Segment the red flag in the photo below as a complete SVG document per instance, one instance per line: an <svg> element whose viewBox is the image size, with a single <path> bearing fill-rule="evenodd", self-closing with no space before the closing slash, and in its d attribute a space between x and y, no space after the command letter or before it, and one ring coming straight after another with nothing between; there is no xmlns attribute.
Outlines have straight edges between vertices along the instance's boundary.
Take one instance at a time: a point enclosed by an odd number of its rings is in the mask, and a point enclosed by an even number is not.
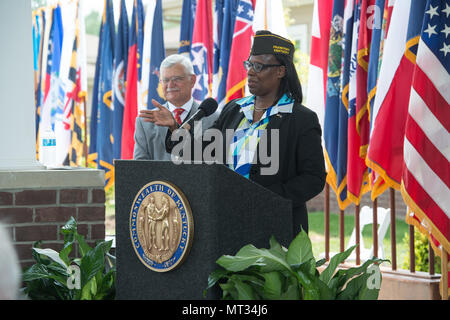
<svg viewBox="0 0 450 320"><path fill-rule="evenodd" d="M349 117L348 128L348 174L349 178L348 189L348 196L350 200L356 204L359 204L362 195L366 192L370 190L370 185L368 182L368 170L365 161L369 140L369 131L370 127L369 116L369 110L367 88L367 80L370 50L370 43L372 36L372 30L373 26L368 23L368 7L374 5L375 0L361 0L359 4L359 27L357 39L356 91L355 114Z"/></svg>
<svg viewBox="0 0 450 320"><path fill-rule="evenodd" d="M254 4L255 0L240 0L236 12L237 14L235 24L230 56L229 69L231 72L228 73L226 89L227 92L226 97L226 102L236 98L239 98L245 96L245 86L247 78L247 73L243 66L243 61L249 57L251 46L251 39L253 35L253 30L252 28L253 22Z"/></svg>
<svg viewBox="0 0 450 320"><path fill-rule="evenodd" d="M211 96L213 68L213 39L212 16L212 0L199 0L197 3L195 20L194 23L191 48L191 58L193 62L194 71L197 76L195 87L193 89L193 98L199 103L208 96Z"/></svg>
<svg viewBox="0 0 450 320"><path fill-rule="evenodd" d="M329 46L330 31L333 5L333 1L323 0L316 0L314 6L311 45L311 50L307 92L307 106L312 109L317 113L321 125L323 128L326 94L327 72L328 68Z"/></svg>
<svg viewBox="0 0 450 320"><path fill-rule="evenodd" d="M386 38L388 33L389 28L392 14L395 2L395 0L385 0L385 4L383 14L383 24L382 29L383 27L384 38Z"/></svg>
<svg viewBox="0 0 450 320"><path fill-rule="evenodd" d="M368 70L370 51L370 43L372 36L372 30L373 26L368 22L368 7L374 5L375 0L361 0L361 9L360 24L358 38L358 45L356 77L357 81L356 110L356 128L357 132L360 137L359 154L362 159L366 157L369 140L369 112L367 88L368 77ZM365 164L363 161L362 164L363 170L365 170Z"/></svg>
<svg viewBox="0 0 450 320"><path fill-rule="evenodd" d="M369 69L370 71L370 65L377 65L377 82L382 62L385 41L387 37L393 9L394 5L394 0L382 0L386 2L385 3L384 8L382 8L383 13L378 50L378 61L370 61ZM372 200L376 199L380 195L390 186L384 182L385 181L376 171L370 161L369 157L367 155L366 160L366 165L372 169L371 173L369 174L371 187L372 187L372 192L371 196ZM370 86L369 96L370 114L370 123L371 129L370 136L372 133L372 129L375 118L373 114L373 110L375 101L375 96L377 92L376 82L374 87ZM369 71L368 77L370 77L370 73ZM371 56L374 56L372 51ZM371 137L368 139L371 141ZM376 15L374 17L376 20ZM370 150L370 144L369 147Z"/></svg>
<svg viewBox="0 0 450 320"><path fill-rule="evenodd" d="M365 13L362 11L367 9L367 0L355 4L351 57L352 61L357 61L356 66L351 65L350 70L349 93L348 128L347 176L347 194L349 199L356 204L359 204L362 195L370 189L368 177L368 170L365 164L365 160L361 156L361 146L364 145L361 134L361 123L362 127L365 131L365 125L362 121L367 121L367 113L364 119L360 116L367 112L367 110L363 111L362 106L365 96L367 101L367 73L364 69L364 62L367 61L360 58L362 51L364 55L364 31L361 29L366 29ZM365 85L364 90L365 94L361 92L362 90L360 82L364 82L365 75ZM362 23L361 22L360 18L364 19Z"/></svg>
<svg viewBox="0 0 450 320"><path fill-rule="evenodd" d="M135 123L137 115L138 105L138 82L140 79L140 68L139 57L142 57L143 27L143 9L141 0L135 0L134 3L130 33L127 72L125 101L122 130L121 153L121 159L133 159L134 141Z"/></svg>
<svg viewBox="0 0 450 320"><path fill-rule="evenodd" d="M381 67L373 111L372 127L368 154L366 164L374 170L377 182L374 186L372 192L373 199L389 187L399 190L401 181L403 158L403 143L411 83L415 61L415 55L411 50L417 49L418 37L422 24L424 9L423 5L411 5L411 1L403 1L396 5L392 18L392 23L385 44L384 52L385 58ZM385 183L379 183L382 179Z"/></svg>

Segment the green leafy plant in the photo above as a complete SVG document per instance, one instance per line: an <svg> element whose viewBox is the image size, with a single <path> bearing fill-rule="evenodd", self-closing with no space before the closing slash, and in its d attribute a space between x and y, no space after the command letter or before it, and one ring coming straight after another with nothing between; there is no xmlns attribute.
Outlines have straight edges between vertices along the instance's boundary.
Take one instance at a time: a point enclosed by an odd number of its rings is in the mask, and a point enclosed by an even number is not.
<svg viewBox="0 0 450 320"><path fill-rule="evenodd" d="M311 242L307 234L302 230L291 243L287 249L281 246L272 235L270 239L270 248L259 249L250 244L241 248L235 256L223 255L215 262L222 267L214 271L209 275L207 288L203 292L205 297L208 290L218 284L222 291L222 299L244 299L249 300L266 299L273 299L336 300L377 299L381 282L381 273L378 265L387 260L373 258L354 268L337 270L339 265L349 256L356 246L351 247L347 250L332 257L324 270L320 273L318 268L325 265L326 259L316 261L313 255Z"/></svg>
<svg viewBox="0 0 450 320"><path fill-rule="evenodd" d="M24 271L22 280L26 285L22 292L31 299L40 300L90 300L115 299L115 258L108 253L113 241L100 241L93 249L88 245L83 236L78 233L75 219L71 217L61 230L64 237L64 245L59 253L52 249L39 249L40 242L35 243L33 247L33 257L36 263ZM81 257L71 259L69 255L77 243Z"/></svg>
<svg viewBox="0 0 450 320"><path fill-rule="evenodd" d="M415 267L416 271L429 272L429 242L427 236L415 229L414 234L414 243L415 263ZM439 256L435 256L435 273L441 273L441 260ZM402 265L402 269L410 269L410 258L409 254L406 254ZM409 242L410 240L409 233L405 233L403 240L404 245L409 247Z"/></svg>

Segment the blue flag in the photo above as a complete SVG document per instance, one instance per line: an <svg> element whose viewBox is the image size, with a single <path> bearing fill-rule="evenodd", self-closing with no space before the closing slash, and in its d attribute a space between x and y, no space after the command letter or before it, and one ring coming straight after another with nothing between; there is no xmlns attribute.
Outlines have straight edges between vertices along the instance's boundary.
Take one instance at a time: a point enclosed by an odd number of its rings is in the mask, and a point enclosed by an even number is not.
<svg viewBox="0 0 450 320"><path fill-rule="evenodd" d="M153 19L152 36L151 43L150 64L150 68L147 107L151 110L153 106L150 100L154 99L161 103L164 101L162 92L158 93L160 65L165 57L165 49L163 33L163 29L162 6L161 0L157 0Z"/></svg>
<svg viewBox="0 0 450 320"><path fill-rule="evenodd" d="M58 110L62 111L64 100L64 91L59 78L59 73L62 47L63 37L63 27L61 15L61 9L59 5L53 9L53 16L49 38L47 63L46 72L44 103L41 112L40 127L43 130L50 128L54 131L55 119Z"/></svg>
<svg viewBox="0 0 450 320"><path fill-rule="evenodd" d="M219 110L221 110L225 104L226 94L226 84L228 73L228 69L231 51L231 46L233 37L236 15L236 11L238 6L239 0L226 0L225 3L221 33L219 49L220 49L219 58L219 70L217 100L219 104Z"/></svg>
<svg viewBox="0 0 450 320"><path fill-rule="evenodd" d="M37 73L39 70L39 56L40 52L41 34L40 18L39 14L36 14L33 18L33 58L34 71Z"/></svg>
<svg viewBox="0 0 450 320"><path fill-rule="evenodd" d="M410 59L414 64L416 58L419 40L421 32L423 25L423 20L425 16L427 5L426 1L422 1L417 3L411 4L409 20L407 32L407 41L405 53L406 57ZM446 15L449 16L450 12ZM446 36L447 39L447 33Z"/></svg>
<svg viewBox="0 0 450 320"><path fill-rule="evenodd" d="M37 72L38 78L36 89L36 95L35 99L36 103L35 121L36 127L36 137L38 137L39 124L40 120L40 115L42 103L42 82L41 84L42 76L42 71L41 66L43 49L43 45L44 39L43 34L41 35L45 29L45 12L43 9L36 17L36 23L38 24L37 29L39 33L39 40L36 48L38 57L35 57L37 64L35 67L35 71Z"/></svg>
<svg viewBox="0 0 450 320"><path fill-rule="evenodd" d="M134 2L129 36L128 51L127 77L126 86L125 104L122 127L121 154L121 159L132 159L133 157L135 123L137 115L138 105L138 95L140 95L139 89L139 85L141 81L142 71L143 45L144 34L143 36L144 13L142 2L142 0L135 0Z"/></svg>
<svg viewBox="0 0 450 320"><path fill-rule="evenodd" d="M137 5L137 22L136 20L137 26L137 54L138 52L137 59L138 81L139 82L140 82L142 75L142 61L143 53L144 31L144 27L145 15L144 8L142 0L138 0L136 1ZM161 31L162 33L162 28Z"/></svg>
<svg viewBox="0 0 450 320"><path fill-rule="evenodd" d="M102 18L99 35L99 43L97 53L97 57L94 78L92 94L91 121L90 119L90 142L89 140L88 162L89 164L97 166L98 159L97 146L97 136L98 122L99 120L98 115L99 98L98 100L99 90L99 85L100 73L102 50L102 44L104 29L104 22ZM105 7L106 5L106 0L105 1Z"/></svg>
<svg viewBox="0 0 450 320"><path fill-rule="evenodd" d="M182 12L180 30L180 40L178 53L185 53L183 52L189 53L191 49L192 36L193 32L194 23L196 8L196 0L183 0Z"/></svg>
<svg viewBox="0 0 450 320"><path fill-rule="evenodd" d="M64 103L65 93L63 81L60 77L60 70L62 50L64 29L62 19L62 12L59 4L53 11L54 19L54 23L52 27L52 40L53 44L51 68L51 81L50 88L51 92L48 100L51 104L52 109L51 114L52 129L55 130L55 121L62 121L64 110Z"/></svg>
<svg viewBox="0 0 450 320"><path fill-rule="evenodd" d="M51 73L59 76L59 71L60 67L62 46L63 38L63 29L61 8L58 4L57 7L53 11L53 18L51 30L51 44L49 44L49 49L51 46L51 53L52 57L51 62L48 66L50 67Z"/></svg>
<svg viewBox="0 0 450 320"><path fill-rule="evenodd" d="M224 0L216 0L215 3L213 18L213 70L212 93L212 97L217 99L218 91L218 87L220 80L220 43L222 31L223 24L224 10Z"/></svg>
<svg viewBox="0 0 450 320"><path fill-rule="evenodd" d="M367 86L369 108L370 126L372 128L373 121L373 117L372 117L376 91L376 87L379 73L379 67L378 69L380 49L382 29L382 24L383 12L385 4L385 0L376 0L376 1L373 13L373 26L371 44L368 71L367 82L368 88Z"/></svg>
<svg viewBox="0 0 450 320"><path fill-rule="evenodd" d="M101 60L99 77L98 100L98 125L97 138L98 168L105 170L105 180L106 184L105 189L109 189L112 185L114 181L113 152L113 139L112 132L113 122L112 99L112 83L114 43L115 31L113 11L112 0L106 0L105 11L103 17L103 29L102 40L100 44L101 48L101 56L97 58Z"/></svg>
<svg viewBox="0 0 450 320"><path fill-rule="evenodd" d="M128 34L129 30L128 17L125 2L125 0L121 0L120 17L119 17L117 33L115 38L114 59L113 86L114 97L113 98L113 159L121 159L121 150L122 128L126 89L125 88L127 70L128 56Z"/></svg>
<svg viewBox="0 0 450 320"><path fill-rule="evenodd" d="M327 181L330 185L336 194L340 209L343 210L351 203L347 197L346 175L347 171L347 145L348 95L350 72L352 42L353 26L353 3L347 0L347 5L344 7L345 0L334 0L330 37L329 59L324 127L324 132L325 152L327 164Z"/></svg>

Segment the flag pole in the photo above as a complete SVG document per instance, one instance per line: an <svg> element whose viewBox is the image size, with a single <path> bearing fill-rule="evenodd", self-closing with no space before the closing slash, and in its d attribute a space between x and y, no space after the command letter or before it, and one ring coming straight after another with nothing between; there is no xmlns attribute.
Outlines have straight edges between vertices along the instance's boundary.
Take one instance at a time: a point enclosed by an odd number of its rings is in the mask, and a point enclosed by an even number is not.
<svg viewBox="0 0 450 320"><path fill-rule="evenodd" d="M448 300L448 295L449 297L448 290L448 271L449 273L448 264L448 254L445 249L443 245L441 251L441 284L440 282L441 290L441 299L444 300ZM432 263L431 260L430 263Z"/></svg>
<svg viewBox="0 0 450 320"><path fill-rule="evenodd" d="M325 220L324 224L325 226L325 258L328 262L330 258L330 256L329 258L330 250L330 187L327 181L325 184L325 199L324 210Z"/></svg>
<svg viewBox="0 0 450 320"><path fill-rule="evenodd" d="M267 0L265 0L265 15L264 20L265 30L268 30L267 15Z"/></svg>
<svg viewBox="0 0 450 320"><path fill-rule="evenodd" d="M83 109L84 117L84 125L85 137L83 143L83 147L85 158L85 166L87 169L88 165L88 156L87 139L88 135L87 126L87 112L86 95L84 95L82 96L84 107L84 111Z"/></svg>

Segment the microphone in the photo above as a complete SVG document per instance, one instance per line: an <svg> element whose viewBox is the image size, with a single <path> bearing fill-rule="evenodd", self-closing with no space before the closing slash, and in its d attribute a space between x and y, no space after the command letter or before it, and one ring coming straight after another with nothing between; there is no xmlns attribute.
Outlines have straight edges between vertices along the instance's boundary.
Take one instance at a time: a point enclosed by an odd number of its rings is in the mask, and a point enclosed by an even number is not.
<svg viewBox="0 0 450 320"><path fill-rule="evenodd" d="M182 128L186 129L189 131L190 129L193 125L194 121L197 121L203 118L203 117L207 117L214 113L217 109L218 108L218 104L216 100L212 98L208 98L202 102L199 107L197 111L187 120L179 127Z"/></svg>

